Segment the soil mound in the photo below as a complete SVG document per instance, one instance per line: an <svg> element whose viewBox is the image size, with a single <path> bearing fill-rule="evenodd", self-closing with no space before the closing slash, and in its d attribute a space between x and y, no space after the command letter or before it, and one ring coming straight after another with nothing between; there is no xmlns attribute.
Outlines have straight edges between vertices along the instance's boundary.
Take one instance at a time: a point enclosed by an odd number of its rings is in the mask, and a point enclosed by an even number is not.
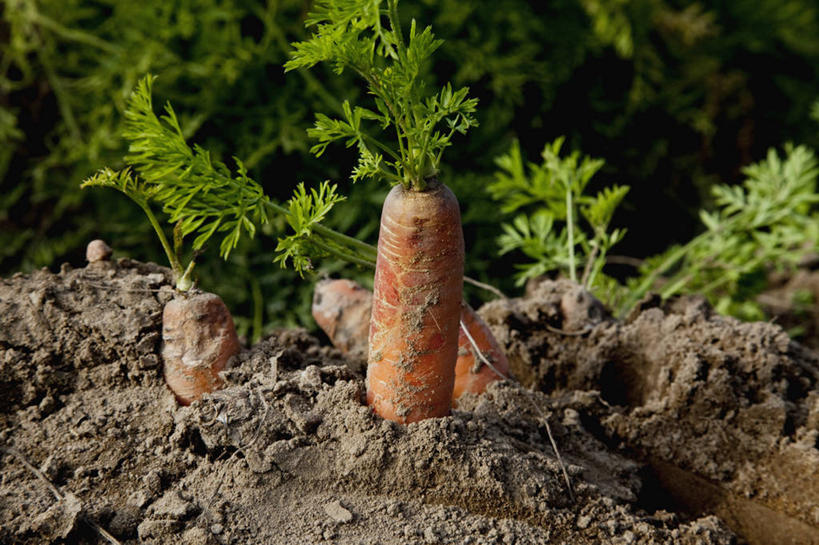
<svg viewBox="0 0 819 545"><path fill-rule="evenodd" d="M491 302L480 311L506 349L514 372L524 383L555 395L568 391L597 389L610 408L595 414L589 429L596 430L596 436L608 444L620 446L652 467L660 481L687 510L716 513L752 543L818 543L819 535L819 356L790 339L780 327L762 322L746 323L715 314L703 298L685 297L663 304L650 297L623 323L607 318L593 301L577 297L579 288L570 283L545 281L524 299ZM576 301L567 314L567 300ZM794 541L781 541L789 535Z"/></svg>
<svg viewBox="0 0 819 545"><path fill-rule="evenodd" d="M450 417L401 426L375 417L362 403L364 384L359 366L300 330L282 330L238 355L225 375L227 387L188 407L179 407L162 380L159 362L161 307L173 296L167 269L123 260L0 279L0 543L103 543L95 527L103 528L121 543L241 544L258 543L518 543L651 543L730 544L738 541L713 504L693 516L672 512L679 504L664 492L661 462L795 524L794 543L819 527L815 485L819 403L816 396L816 360L774 326L739 323L713 315L703 305L646 309L626 324L610 321L595 303L569 284L543 284L531 298L491 303L482 312L508 349L518 377L547 393L533 392L512 381L494 384L485 395L468 397ZM800 470L803 481L797 490L783 477ZM559 450L566 475L548 438L551 433ZM554 332L570 326L577 335Z"/></svg>

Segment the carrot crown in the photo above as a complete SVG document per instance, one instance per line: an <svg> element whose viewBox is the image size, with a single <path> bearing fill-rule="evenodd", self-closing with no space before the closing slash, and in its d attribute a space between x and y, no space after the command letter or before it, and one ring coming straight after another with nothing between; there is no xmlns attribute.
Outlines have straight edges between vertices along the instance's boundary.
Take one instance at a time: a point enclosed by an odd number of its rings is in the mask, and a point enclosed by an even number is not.
<svg viewBox="0 0 819 545"><path fill-rule="evenodd" d="M473 117L478 99L467 97L468 88L453 90L449 83L433 94L427 91L421 76L426 63L443 42L435 38L429 26L419 32L414 19L410 25L409 38L405 43L398 16L397 0L318 0L306 21L307 27L316 27L311 39L293 44L295 49L291 60L285 64L286 71L311 67L321 62L331 63L337 73L350 68L365 81L368 91L374 98L375 109L353 106L346 100L343 104L343 119L336 119L317 113L315 126L307 133L317 140L311 151L319 157L331 142L344 141L347 147L357 146L360 160L352 173L352 180L367 178L386 179L394 184L401 183L407 189L424 190L428 179L437 174L443 150L449 146L455 133L463 134L478 123ZM393 129L396 138L385 141L379 138L378 133Z"/></svg>

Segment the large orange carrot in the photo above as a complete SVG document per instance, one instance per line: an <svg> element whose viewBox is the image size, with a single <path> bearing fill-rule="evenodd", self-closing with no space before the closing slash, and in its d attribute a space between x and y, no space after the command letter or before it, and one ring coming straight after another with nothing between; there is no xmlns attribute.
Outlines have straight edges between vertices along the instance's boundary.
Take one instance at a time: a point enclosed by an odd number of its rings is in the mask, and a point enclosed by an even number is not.
<svg viewBox="0 0 819 545"><path fill-rule="evenodd" d="M321 280L315 287L312 312L317 323L328 336L333 345L345 353L367 357L367 332L372 305L372 293L349 279ZM463 302L461 313L454 386L452 398L453 407L463 393L482 394L489 383L508 376L509 361L488 326L470 306Z"/></svg>
<svg viewBox="0 0 819 545"><path fill-rule="evenodd" d="M229 359L239 352L240 346L231 315L221 299L217 295L209 293L181 294L166 304L163 313L163 343L162 354L166 382L182 405L187 405L200 398L204 394L221 388L223 382L219 374L226 366Z"/></svg>
<svg viewBox="0 0 819 545"><path fill-rule="evenodd" d="M382 212L374 284L373 305L370 325L367 379L367 402L379 416L398 422L406 423L449 414L454 380L455 361L457 356L460 309L463 279L464 244L457 200L447 186L432 180L425 190L409 190L400 185L394 187L386 198Z"/></svg>
<svg viewBox="0 0 819 545"><path fill-rule="evenodd" d="M478 394L482 393L490 383L508 376L509 362L507 358L488 326L468 304L464 303L462 307L461 318L462 327L459 339L458 355L455 372L455 382L453 392L453 405L463 394L468 392Z"/></svg>

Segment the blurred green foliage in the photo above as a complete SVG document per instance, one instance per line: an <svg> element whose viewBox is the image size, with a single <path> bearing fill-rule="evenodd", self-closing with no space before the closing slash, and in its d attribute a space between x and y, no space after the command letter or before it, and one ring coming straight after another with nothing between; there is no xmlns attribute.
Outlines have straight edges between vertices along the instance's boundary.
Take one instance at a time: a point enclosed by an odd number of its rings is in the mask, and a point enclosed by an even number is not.
<svg viewBox="0 0 819 545"><path fill-rule="evenodd" d="M467 272L512 291L512 263L495 258L500 225L497 209L485 189L492 180L493 158L507 151L514 137L522 141L524 156L535 157L545 142L566 134L568 147L607 161L592 183L592 192L615 182L632 187L612 225L630 232L617 251L637 258L663 251L671 243L687 241L701 228L696 211L712 202L711 185L740 182L742 167L764 157L766 150L789 139L819 148L819 134L810 119L819 91L819 10L813 0L712 0L695 3L671 0L557 0L546 2L515 0L401 0L402 20L431 24L444 43L428 73L431 84L467 85L480 100L477 115L481 127L453 141L441 173L462 203L468 250ZM329 149L320 160L310 156L306 129L313 124L313 112L339 113L343 99L354 101L363 90L346 74L338 78L320 70L282 73L294 41L305 39L303 21L311 2L291 0L0 0L0 274L70 261L80 264L85 241L102 236L122 255L160 261L161 253L137 207L111 192L81 192L78 183L103 166L120 167L126 150L121 135L125 102L137 79L149 72L159 75L154 92L157 102L172 101L187 139L210 150L218 161L239 157L271 197L286 198L300 180L312 187L325 178L339 183L350 198L336 207L331 226L374 243L380 203L386 190L370 183L347 185L356 158L342 149ZM310 284L272 264L274 237L241 242L228 264L221 261L212 247L199 267L204 286L223 295L243 325L309 323ZM274 235L285 227L282 219L273 219L265 234ZM341 265L325 263L326 270L338 270Z"/></svg>

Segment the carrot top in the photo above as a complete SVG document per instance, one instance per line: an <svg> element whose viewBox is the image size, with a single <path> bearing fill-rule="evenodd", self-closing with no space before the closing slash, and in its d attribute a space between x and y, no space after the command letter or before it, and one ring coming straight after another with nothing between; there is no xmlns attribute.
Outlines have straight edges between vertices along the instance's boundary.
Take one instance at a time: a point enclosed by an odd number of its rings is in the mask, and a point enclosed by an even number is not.
<svg viewBox="0 0 819 545"><path fill-rule="evenodd" d="M359 161L352 174L353 180L368 178L385 179L394 184L400 183L407 189L424 190L427 180L437 174L443 150L449 146L455 133L463 134L478 123L474 117L477 99L467 97L468 87L454 90L449 83L437 92L428 92L421 76L426 62L443 42L435 38L429 26L419 32L414 19L410 25L409 40L405 42L398 17L397 0L317 0L305 24L317 28L311 39L293 44L295 49L291 60L285 64L286 71L311 67L321 62L331 63L337 73L350 68L365 81L369 92L374 98L375 109L353 106L346 100L343 105L344 119L335 119L317 113L315 127L307 131L309 135L318 140L311 151L319 157L329 144L336 141L344 141L347 147L358 146ZM386 142L378 138L377 133L394 129L394 140Z"/></svg>

